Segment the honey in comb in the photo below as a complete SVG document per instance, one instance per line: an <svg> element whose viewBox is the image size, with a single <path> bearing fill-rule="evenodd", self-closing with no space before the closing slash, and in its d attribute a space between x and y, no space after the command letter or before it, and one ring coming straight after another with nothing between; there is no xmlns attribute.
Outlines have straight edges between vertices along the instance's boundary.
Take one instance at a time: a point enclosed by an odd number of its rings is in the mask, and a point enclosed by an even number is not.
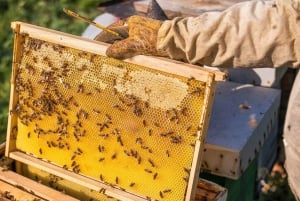
<svg viewBox="0 0 300 201"><path fill-rule="evenodd" d="M205 83L197 80L170 74L102 56L32 38L26 36L23 46L23 52L16 79L16 89L19 99L14 109L18 117L16 149L60 166L76 173L91 177L112 186L159 200L183 200L187 186L189 175L185 170L190 169L194 151L194 144L197 139L197 126L190 126L199 124L204 96Z"/></svg>

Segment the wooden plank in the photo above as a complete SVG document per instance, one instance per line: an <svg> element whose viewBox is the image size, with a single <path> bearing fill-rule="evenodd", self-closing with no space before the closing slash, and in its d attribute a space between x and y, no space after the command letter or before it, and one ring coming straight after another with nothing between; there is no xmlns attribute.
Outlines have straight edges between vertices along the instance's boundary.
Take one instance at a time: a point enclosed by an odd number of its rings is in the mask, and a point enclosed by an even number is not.
<svg viewBox="0 0 300 201"><path fill-rule="evenodd" d="M16 23L14 34L14 46L13 59L12 68L11 81L10 98L11 96L9 103L9 111L11 111L15 109L14 107L17 103L18 97L14 94L16 94L15 89L15 83L17 71L17 65L18 65L17 61L19 61L21 56L20 45L21 41L19 32L20 30L20 25ZM13 127L17 124L17 119L12 115L8 115L7 135L6 140L8 143L7 149L5 151L5 155L7 156L9 151L14 150L15 146L16 136L12 136L14 135Z"/></svg>
<svg viewBox="0 0 300 201"><path fill-rule="evenodd" d="M191 168L189 183L187 191L186 201L187 201L191 198L194 198L197 190L197 184L200 172L202 158L203 156L203 150L205 138L199 136L199 140L196 141L195 146L195 151ZM210 113L213 103L210 101L208 101L212 99L210 97L214 96L215 87L215 83L213 81L213 76L209 76L207 82L208 86L209 86L205 92L206 93L204 102L205 102L206 107L205 107L200 120L200 124L198 125L202 126L203 133L206 133L208 129L208 124L205 124L205 120L206 122L210 117Z"/></svg>
<svg viewBox="0 0 300 201"><path fill-rule="evenodd" d="M77 36L40 27L33 25L20 22L12 22L12 28L15 29L20 25L20 33L26 34L30 34L30 36L39 39L68 46L77 49L93 53L104 55L108 46L109 45L98 41L87 39ZM125 61L136 64L146 66L153 69L159 70L178 75L189 77L193 77L198 80L202 81L206 81L208 74L213 73L215 74L216 80L223 80L226 78L226 74L222 72L210 70L205 69L195 65L187 64L182 62L176 61L170 59L155 57L140 55L125 60Z"/></svg>
<svg viewBox="0 0 300 201"><path fill-rule="evenodd" d="M1 167L0 168L0 180L2 180L10 184L15 186L19 186L23 189L35 195L43 198L47 200L51 200L55 201L59 200L70 201L74 201L78 200L65 194L40 184L16 173L8 170L6 170Z"/></svg>
<svg viewBox="0 0 300 201"><path fill-rule="evenodd" d="M0 144L0 156L5 153L6 142L2 142L4 143Z"/></svg>
<svg viewBox="0 0 300 201"><path fill-rule="evenodd" d="M164 11L169 18L180 16L186 17L187 16L196 16L202 13L210 11L221 11L235 4L246 0L190 0L186 1L176 0L157 0L157 1ZM150 0L145 0L141 1L138 1L134 2L134 6L137 11L144 13L146 13Z"/></svg>
<svg viewBox="0 0 300 201"><path fill-rule="evenodd" d="M35 200L44 200L46 199L41 198L29 193L18 188L14 186L4 182L0 180L0 197L1 199L5 198L5 194L7 194L13 198L13 199L18 200L28 200L26 201ZM10 198L9 200L11 200Z"/></svg>
<svg viewBox="0 0 300 201"><path fill-rule="evenodd" d="M200 178L197 187L196 197L195 201L204 201L202 200L211 201L226 201L227 197L227 189L219 185L207 180L203 179Z"/></svg>
<svg viewBox="0 0 300 201"><path fill-rule="evenodd" d="M148 200L142 196L138 196L135 194L131 194L128 192L125 193L123 190L118 189L97 181L93 179L77 174L59 167L47 162L40 160L36 158L20 152L15 151L17 152L13 152L9 153L9 157L16 160L26 164L37 168L42 169L47 172L55 175L62 178L78 184L99 192L105 189L105 194L109 196L112 196L120 200L129 201L143 201Z"/></svg>

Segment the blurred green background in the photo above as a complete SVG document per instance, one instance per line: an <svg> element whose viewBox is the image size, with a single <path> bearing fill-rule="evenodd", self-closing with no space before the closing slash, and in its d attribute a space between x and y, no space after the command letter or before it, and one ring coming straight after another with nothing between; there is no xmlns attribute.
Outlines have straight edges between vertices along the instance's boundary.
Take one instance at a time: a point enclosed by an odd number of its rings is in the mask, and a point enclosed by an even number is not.
<svg viewBox="0 0 300 201"><path fill-rule="evenodd" d="M15 1L7 0L0 0L0 11L1 15L0 26L0 43L2 47L0 50L0 143L5 141L7 124L10 83L10 78L12 62L13 40L13 33L10 27L11 21L20 21L61 31L77 35L80 35L89 24L80 21L67 15L63 12L63 8L71 9L88 18L93 19L101 13L96 7L100 4L109 0L79 0L75 1L67 0L13 0Z"/></svg>

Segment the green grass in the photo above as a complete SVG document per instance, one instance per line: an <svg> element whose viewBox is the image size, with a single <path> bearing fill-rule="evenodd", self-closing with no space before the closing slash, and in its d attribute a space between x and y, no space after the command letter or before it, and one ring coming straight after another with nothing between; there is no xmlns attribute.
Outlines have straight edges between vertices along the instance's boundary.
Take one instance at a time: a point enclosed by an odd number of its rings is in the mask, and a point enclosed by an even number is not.
<svg viewBox="0 0 300 201"><path fill-rule="evenodd" d="M0 11L1 15L0 26L0 43L2 46L0 52L0 126L0 143L5 141L6 134L8 113L8 109L10 85L10 78L12 62L13 40L13 33L10 27L11 21L20 21L61 31L77 35L79 35L84 31L87 26L87 24L68 16L63 12L63 8L71 9L78 12L78 13L91 19L95 18L100 12L97 8L98 3L108 1L106 0L79 0L75 1L67 0L16 0L12 1L8 0L0 0Z"/></svg>

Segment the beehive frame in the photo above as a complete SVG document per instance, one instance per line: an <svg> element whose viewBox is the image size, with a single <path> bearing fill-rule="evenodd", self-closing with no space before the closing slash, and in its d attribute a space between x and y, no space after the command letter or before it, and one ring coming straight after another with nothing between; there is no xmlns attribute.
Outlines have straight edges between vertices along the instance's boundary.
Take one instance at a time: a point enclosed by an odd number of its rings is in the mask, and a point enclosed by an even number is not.
<svg viewBox="0 0 300 201"><path fill-rule="evenodd" d="M105 56L106 44L20 22L13 22L12 26L15 36L11 87L10 110L8 125L6 156L26 164L45 170L50 173L80 184L104 194L122 200L173 200L175 195L177 200L190 200L194 197L199 175L203 143L207 129L215 85L215 74L192 65L185 65L179 62L151 57L139 56L123 61L116 60ZM107 80L103 83L96 72L106 72ZM116 139L113 141L102 141L108 137ZM98 100L101 105L101 111L96 107ZM93 64L94 60L102 64L97 66ZM26 111L25 115L20 112L22 107ZM173 189L168 188L166 184L173 185ZM59 122L56 131L54 122ZM79 79L74 79L73 74L78 75ZM107 111L113 111L113 118ZM107 107L108 103L112 105L111 109ZM72 101L72 106L66 104ZM95 117L101 113L101 118ZM71 69L73 75L68 74ZM120 75L124 76L120 82ZM167 173L171 167L171 174ZM136 180L130 182L131 177ZM73 64L65 63L67 60ZM178 122L185 121L183 125ZM143 169L143 174L138 170ZM46 82L47 88L43 87ZM85 148L82 152L81 146ZM61 158L55 156L59 154ZM136 184L141 184L138 188Z"/></svg>

